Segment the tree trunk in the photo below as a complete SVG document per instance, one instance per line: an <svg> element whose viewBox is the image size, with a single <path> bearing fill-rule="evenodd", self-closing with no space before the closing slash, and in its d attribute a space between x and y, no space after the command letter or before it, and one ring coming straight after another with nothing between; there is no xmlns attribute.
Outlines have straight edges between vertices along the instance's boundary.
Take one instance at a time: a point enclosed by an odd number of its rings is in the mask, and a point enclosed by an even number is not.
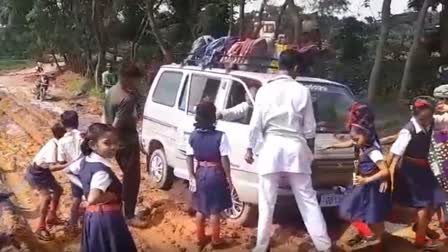
<svg viewBox="0 0 448 252"><path fill-rule="evenodd" d="M230 19L229 21L228 36L231 36L233 32L233 28L234 14L234 5L233 1L235 0L230 0L230 6L229 15Z"/></svg>
<svg viewBox="0 0 448 252"><path fill-rule="evenodd" d="M423 33L425 19L431 0L424 0L422 8L419 12L417 21L415 25L413 43L408 54L405 66L399 93L399 99L403 99L406 94L407 89L412 79L412 69L417 59L418 48L419 50L420 39Z"/></svg>
<svg viewBox="0 0 448 252"><path fill-rule="evenodd" d="M97 56L97 60L95 70L94 76L95 78L96 84L95 88L98 90L102 84L102 66L104 65L105 61L105 51L99 51Z"/></svg>
<svg viewBox="0 0 448 252"><path fill-rule="evenodd" d="M51 54L58 70L58 71L62 71L62 70L61 66L60 66L57 58L54 51L52 51Z"/></svg>
<svg viewBox="0 0 448 252"><path fill-rule="evenodd" d="M171 52L166 45L161 36L160 30L159 30L155 20L154 13L154 1L152 0L147 0L147 11L149 24L150 26L155 39L163 55L164 55L165 63L169 63L173 62L173 56Z"/></svg>
<svg viewBox="0 0 448 252"><path fill-rule="evenodd" d="M368 102L373 102L374 101L378 84L383 62L384 50L389 31L391 14L390 8L392 0L383 0L382 13L382 19L381 30L379 40L376 49L375 61L370 75L368 90Z"/></svg>
<svg viewBox="0 0 448 252"><path fill-rule="evenodd" d="M263 0L260 7L259 11L258 18L257 22L258 24L255 30L254 31L253 37L255 38L258 37L261 30L263 26L262 21L263 23L263 15L266 8L267 2L267 0Z"/></svg>
<svg viewBox="0 0 448 252"><path fill-rule="evenodd" d="M242 39L246 38L245 37L245 0L240 0L239 17L239 37Z"/></svg>
<svg viewBox="0 0 448 252"><path fill-rule="evenodd" d="M142 20L141 24L140 24L138 32L136 36L132 42L131 49L131 59L134 60L135 60L141 40L146 31L149 24L148 20L145 16ZM116 54L118 53L117 51Z"/></svg>
<svg viewBox="0 0 448 252"><path fill-rule="evenodd" d="M440 26L441 50L441 55L445 61L448 61L448 1L447 3L443 5L443 8L440 14Z"/></svg>
<svg viewBox="0 0 448 252"><path fill-rule="evenodd" d="M289 2L288 0L285 0L284 4L282 5L278 16L276 21L276 25L275 29L274 38L277 39L278 37L281 25L282 16L283 16L285 12Z"/></svg>
<svg viewBox="0 0 448 252"><path fill-rule="evenodd" d="M101 85L101 72L104 62L106 48L104 36L103 13L104 13L100 8L99 4L102 4L104 6L105 3L100 3L96 0L92 0L92 16L91 18L96 41L97 45L97 53L98 51L97 59L94 76L95 78L95 89L99 89Z"/></svg>
<svg viewBox="0 0 448 252"><path fill-rule="evenodd" d="M286 0L290 2L289 3L288 5L292 8L295 15L294 16L295 21L294 26L294 43L297 44L300 38L302 31L302 18L300 14L300 10L297 6L293 0Z"/></svg>

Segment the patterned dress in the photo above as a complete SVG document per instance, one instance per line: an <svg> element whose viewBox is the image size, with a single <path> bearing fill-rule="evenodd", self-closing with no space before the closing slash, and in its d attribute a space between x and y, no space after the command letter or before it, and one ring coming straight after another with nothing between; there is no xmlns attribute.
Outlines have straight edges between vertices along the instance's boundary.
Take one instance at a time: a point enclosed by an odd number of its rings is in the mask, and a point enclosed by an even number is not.
<svg viewBox="0 0 448 252"><path fill-rule="evenodd" d="M445 193L448 193L448 130L434 130L432 136L430 148L429 153L429 160L431 167L431 169L435 176L439 184L442 188ZM448 213L448 201L445 201L443 205L444 205L443 210L444 208L445 213Z"/></svg>

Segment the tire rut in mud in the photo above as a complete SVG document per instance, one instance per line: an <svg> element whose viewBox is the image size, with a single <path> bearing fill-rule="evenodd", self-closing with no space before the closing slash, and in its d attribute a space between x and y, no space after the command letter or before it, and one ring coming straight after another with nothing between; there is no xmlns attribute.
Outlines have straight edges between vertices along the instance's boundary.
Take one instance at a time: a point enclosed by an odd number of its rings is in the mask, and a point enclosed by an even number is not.
<svg viewBox="0 0 448 252"><path fill-rule="evenodd" d="M40 115L36 115L37 111L32 108L28 108L22 103L17 102L13 97L0 92L0 116L4 130L0 130L0 188L5 193L13 193L12 197L0 199L0 209L1 213L0 222L0 250L5 249L8 251L46 251L53 252L67 251L64 244L68 241L60 242L60 241L44 243L37 240L32 232L35 222L38 206L38 201L31 188L23 179L24 171L33 155L47 138L47 130L51 120Z"/></svg>

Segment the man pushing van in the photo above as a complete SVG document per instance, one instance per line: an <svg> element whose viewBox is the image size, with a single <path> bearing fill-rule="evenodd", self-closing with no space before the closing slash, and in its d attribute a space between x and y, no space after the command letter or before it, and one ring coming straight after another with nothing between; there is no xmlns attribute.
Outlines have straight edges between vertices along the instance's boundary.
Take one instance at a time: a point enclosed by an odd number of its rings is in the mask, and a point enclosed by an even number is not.
<svg viewBox="0 0 448 252"><path fill-rule="evenodd" d="M281 75L259 89L255 102L253 115L250 123L249 144L245 158L248 163L254 163L253 150L261 139L263 143L260 150L256 165L259 176L259 215L257 235L257 242L254 252L264 252L269 249L270 233L275 205L277 198L280 177L286 174L305 224L317 251L331 251L331 241L327 233L327 227L317 200L316 191L312 188L311 171L311 163L313 159L314 140L316 132L316 124L314 116L310 91L304 86L294 80L296 70L298 63L297 51L287 50L281 53L279 60L280 71Z"/></svg>

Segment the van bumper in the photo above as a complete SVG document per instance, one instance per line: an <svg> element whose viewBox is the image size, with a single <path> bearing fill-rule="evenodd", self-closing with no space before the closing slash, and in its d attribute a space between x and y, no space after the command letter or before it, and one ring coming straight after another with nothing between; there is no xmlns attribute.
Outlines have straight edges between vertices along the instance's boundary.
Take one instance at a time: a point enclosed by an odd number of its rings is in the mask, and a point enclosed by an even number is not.
<svg viewBox="0 0 448 252"><path fill-rule="evenodd" d="M233 183L238 194L240 201L253 204L258 204L258 175L249 172L232 170ZM342 186L335 186L331 188L316 188L317 199L319 203L322 208L333 207L337 207L341 201L346 191L346 187ZM278 190L278 197L277 204L282 205L289 205L296 204L295 198L293 193L289 186L281 186Z"/></svg>

